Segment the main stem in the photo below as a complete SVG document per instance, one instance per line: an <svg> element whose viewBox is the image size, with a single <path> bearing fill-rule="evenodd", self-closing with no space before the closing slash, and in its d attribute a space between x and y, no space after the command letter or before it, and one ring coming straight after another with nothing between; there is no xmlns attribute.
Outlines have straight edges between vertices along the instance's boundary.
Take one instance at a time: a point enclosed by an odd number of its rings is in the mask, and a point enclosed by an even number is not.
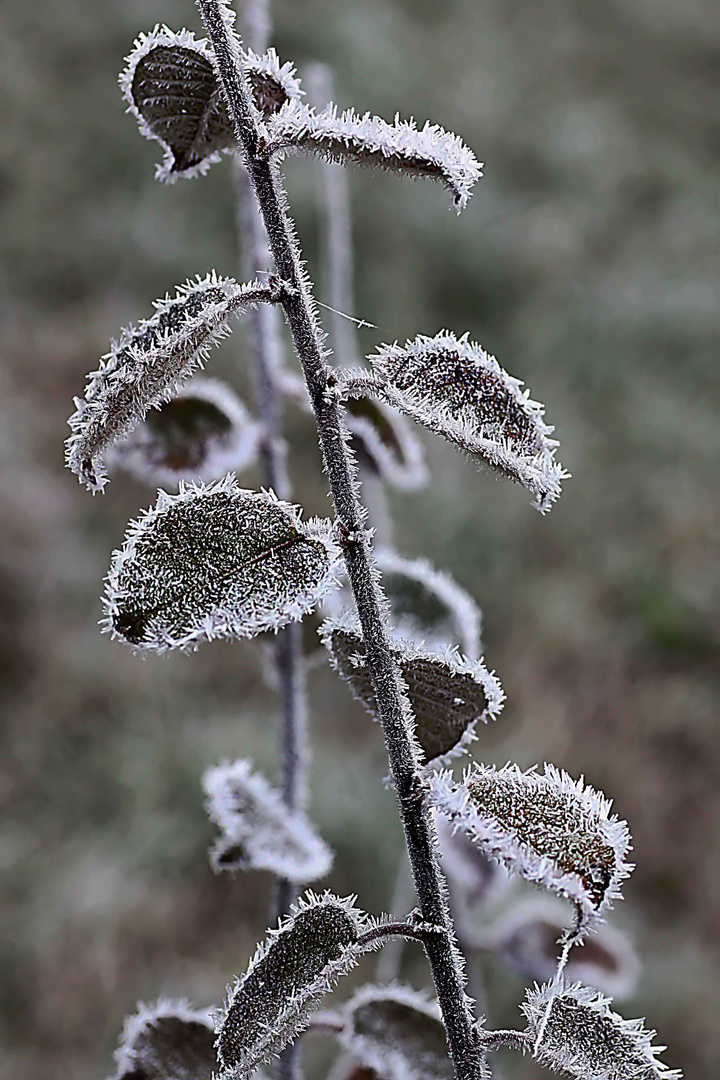
<svg viewBox="0 0 720 1080"><path fill-rule="evenodd" d="M475 1080L488 1075L484 1054L472 1029L473 1019L464 991L464 981L446 899L446 890L435 855L435 839L412 746L409 709L392 656L381 609L382 595L371 569L369 547L363 527L363 515L349 461L339 406L327 392L330 372L324 354L310 290L302 268L283 193L271 164L258 153L259 135L258 124L240 66L238 47L227 8L221 0L197 0L246 164L262 214L277 273L287 286L283 307L303 370L314 413L338 522L346 538L344 549L346 565L356 602L404 830L422 917L439 930L424 941L458 1080Z"/></svg>
<svg viewBox="0 0 720 1080"><path fill-rule="evenodd" d="M278 687L279 715L278 745L280 766L280 793L288 810L303 809L306 801L308 745L307 730L307 700L301 624L296 621L279 631L272 647ZM282 435L282 398L276 386L280 365L279 317L274 305L260 304L251 311L247 323L249 348L254 376L256 409L263 427L261 450L261 472L264 484L286 501L293 497L286 461L286 445ZM238 229L241 240L241 267L243 280L251 280L268 267L267 237L248 174L240 161L235 161L235 182L238 204ZM260 55L268 49L270 33L269 0L247 0L244 9L244 35L250 48ZM273 925L288 913L297 893L296 885L285 877L277 877L270 919ZM277 1080L295 1080L299 1075L299 1044L287 1046L280 1055L276 1071Z"/></svg>

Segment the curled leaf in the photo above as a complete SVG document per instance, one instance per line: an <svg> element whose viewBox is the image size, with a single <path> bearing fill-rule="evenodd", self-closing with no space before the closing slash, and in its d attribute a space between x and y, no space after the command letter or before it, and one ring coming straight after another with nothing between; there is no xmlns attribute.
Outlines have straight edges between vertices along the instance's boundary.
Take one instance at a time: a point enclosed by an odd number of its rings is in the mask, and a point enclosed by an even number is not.
<svg viewBox="0 0 720 1080"><path fill-rule="evenodd" d="M398 118L391 124L369 113L360 115L351 110L341 113L331 104L319 113L295 98L267 120L267 141L264 152L269 156L281 156L290 153L313 153L331 161L379 168L415 178L426 177L443 183L451 192L459 212L465 207L475 183L481 176L481 164L458 136L438 126L427 123L420 130L413 120L403 122Z"/></svg>
<svg viewBox="0 0 720 1080"><path fill-rule="evenodd" d="M473 739L476 722L494 719L502 708L504 695L498 679L486 669L482 661L469 660L450 647L437 654L416 647L408 642L393 638L391 650L407 687L408 697L415 719L415 735L421 749L423 761L439 763L463 751ZM327 619L320 630L320 636L330 655L331 662L340 675L349 682L353 695L362 702L373 716L377 715L376 699L366 659L366 647L358 628L346 619Z"/></svg>
<svg viewBox="0 0 720 1080"><path fill-rule="evenodd" d="M75 400L76 410L68 422L72 432L66 443L66 461L68 466L91 491L101 491L107 482L102 459L109 447L126 436L151 408L169 399L180 385L203 363L211 347L229 333L228 322L233 315L240 315L260 302L272 302L276 297L271 288L258 282L242 285L229 278L220 278L214 273L179 287L175 297L156 302L156 312L151 318L122 331L120 339L101 360L100 368L89 376L84 398Z"/></svg>
<svg viewBox="0 0 720 1080"><path fill-rule="evenodd" d="M664 1048L651 1045L655 1032L645 1029L642 1020L626 1020L610 1009L610 1001L594 991L578 984L570 985L555 981L527 992L525 1002L521 1007L528 1021L528 1033L533 1043L545 1024L541 1043L533 1051L533 1056L542 1065L580 1080L681 1080L681 1073L668 1067L657 1058Z"/></svg>
<svg viewBox="0 0 720 1080"><path fill-rule="evenodd" d="M376 355L369 357L377 380L374 389L392 405L435 433L444 437L472 456L507 477L522 484L536 496L535 506L542 512L548 511L560 493L562 479L568 475L554 459L557 441L549 437L554 429L543 421L544 408L521 389L522 383L503 370L495 359L465 335L458 339L447 330L432 338L420 336L401 347L397 345L381 345Z"/></svg>
<svg viewBox="0 0 720 1080"><path fill-rule="evenodd" d="M446 1031L436 1003L429 1001L425 995L403 986L370 986L362 987L348 1002L344 1010L346 1025L341 1038L347 1050L364 1065L385 1080L453 1080L454 1070L448 1054Z"/></svg>
<svg viewBox="0 0 720 1080"><path fill-rule="evenodd" d="M191 646L215 638L249 638L264 630L276 630L311 611L334 582L334 568L340 553L331 538L331 523L315 519L303 524L297 508L276 499L274 494L241 489L231 473L221 481L210 485L181 485L177 496L160 491L156 506L130 525L122 549L115 552L106 583L105 606L105 629L139 649L160 651Z"/></svg>
<svg viewBox="0 0 720 1080"><path fill-rule="evenodd" d="M209 816L222 831L222 835L210 855L215 870L263 869L297 883L308 883L327 874L332 863L332 853L316 833L303 812L288 810L279 795L260 774L252 772L251 763L245 759L206 770L203 780Z"/></svg>
<svg viewBox="0 0 720 1080"><path fill-rule="evenodd" d="M115 1053L117 1069L112 1080L209 1080L217 1066L215 1047L215 1029L210 1010L194 1010L184 1001L160 1000L155 1006L139 1005L137 1013L126 1018L119 1046Z"/></svg>
<svg viewBox="0 0 720 1080"><path fill-rule="evenodd" d="M376 548L373 553L375 564L381 573L383 590L389 605L392 623L389 629L391 636L413 641L437 653L448 645L457 645L461 652L473 660L479 659L481 652L481 612L474 600L449 574L435 569L427 560L405 558L391 548ZM342 573L342 587L328 597L324 607L329 616L352 610L353 602L352 592L346 574Z"/></svg>
<svg viewBox="0 0 720 1080"><path fill-rule="evenodd" d="M507 908L487 929L487 945L505 960L522 978L536 982L553 981L557 967L560 940L569 928L566 910L560 902L539 896L522 900ZM606 924L598 924L591 935L571 947L565 969L566 979L588 984L605 993L618 997L631 995L636 988L639 972L639 961L628 935Z"/></svg>
<svg viewBox="0 0 720 1080"><path fill-rule="evenodd" d="M215 71L211 46L205 39L196 40L193 33L186 30L175 32L159 24L149 34L141 34L135 42L118 80L129 110L136 118L141 134L160 143L164 150L164 159L156 168L156 178L173 183L178 177L193 177L203 173L225 153L237 150L237 140L222 88ZM281 64L275 50L271 49L261 57L250 51L243 53L241 59L244 74L250 85L254 102L261 115L266 118L302 93L291 64Z"/></svg>
<svg viewBox="0 0 720 1080"><path fill-rule="evenodd" d="M439 841L442 866L454 890L459 890L464 903L468 908L481 911L491 907L507 892L512 880L510 875L503 865L483 853L463 830L455 830L444 816L436 810L434 817Z"/></svg>
<svg viewBox="0 0 720 1080"><path fill-rule="evenodd" d="M327 892L320 897L309 894L258 948L245 973L230 992L224 1012L218 1024L217 1052L221 1065L219 1080L250 1080L256 1070L296 1037L307 1025L307 1016L339 978L352 970L367 947L358 942L367 925L366 916L354 907L352 899L340 899Z"/></svg>
<svg viewBox="0 0 720 1080"><path fill-rule="evenodd" d="M459 829L463 830L483 851L502 862L507 869L574 901L580 920L578 931L594 923L620 894L620 884L633 868L625 861L631 844L626 823L610 813L611 802L580 780L574 781L568 774L546 764L544 775L509 764L500 769L474 764L458 785L447 772L429 777L432 802Z"/></svg>
<svg viewBox="0 0 720 1080"><path fill-rule="evenodd" d="M115 446L108 462L155 486L177 486L180 480L210 481L220 478L230 470L241 471L256 461L260 429L232 389L220 380L197 378L180 388L175 396L149 412L124 441Z"/></svg>
<svg viewBox="0 0 720 1080"><path fill-rule="evenodd" d="M351 434L351 445L361 466L399 490L417 490L425 485L428 477L422 447L411 427L404 418L384 402L363 397L349 400L346 404L345 419Z"/></svg>
<svg viewBox="0 0 720 1080"><path fill-rule="evenodd" d="M471 595L456 583L450 575L436 569L425 559L407 559L390 549L377 549L374 554L376 563L382 575L382 584L391 609L393 622L399 633L410 638L456 644L467 657L475 661L481 654L481 612Z"/></svg>

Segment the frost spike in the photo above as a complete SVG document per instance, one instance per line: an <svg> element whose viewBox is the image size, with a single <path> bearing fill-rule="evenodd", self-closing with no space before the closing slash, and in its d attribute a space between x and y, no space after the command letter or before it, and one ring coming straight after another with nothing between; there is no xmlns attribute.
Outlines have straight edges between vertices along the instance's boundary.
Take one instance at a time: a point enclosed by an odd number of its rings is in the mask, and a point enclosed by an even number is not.
<svg viewBox="0 0 720 1080"><path fill-rule="evenodd" d="M474 730L478 721L486 722L495 718L502 708L504 695L498 679L487 670L483 662L470 660L448 646L439 654L417 647L409 642L394 638L391 643L392 652L406 685L415 721L415 734L425 763L440 764L463 752L474 738ZM356 624L347 618L327 619L320 629L319 634L330 655L332 665L349 683L354 697L363 703L372 715L376 715L375 695L365 659L365 644Z"/></svg>
<svg viewBox="0 0 720 1080"><path fill-rule="evenodd" d="M148 412L145 418L130 434L127 439L115 446L108 455L108 466L120 468L144 482L157 486L177 486L180 480L199 480L207 482L223 477L229 470L242 471L255 462L261 430L233 390L225 383L216 379L195 378L180 388L174 397Z"/></svg>
<svg viewBox="0 0 720 1080"><path fill-rule="evenodd" d="M368 946L357 944L368 925L367 917L353 906L354 898L341 899L327 892L320 897L309 892L258 948L245 973L230 992L224 1011L217 1025L218 1035L216 1045L221 1068L218 1080L250 1080L256 1070L293 1040L307 1025L308 1015L339 978L352 969Z"/></svg>
<svg viewBox="0 0 720 1080"><path fill-rule="evenodd" d="M625 859L630 849L630 838L626 823L610 813L611 802L581 779L577 781L551 765L545 765L544 775L509 764L501 769L475 764L465 772L462 783L457 785L448 771L429 777L432 802L459 829L464 830L481 849L504 864L506 868L573 901L578 915L577 933L585 932L620 895L620 885L633 868Z"/></svg>
<svg viewBox="0 0 720 1080"><path fill-rule="evenodd" d="M228 113L226 102L214 68L211 48L205 39L197 40L191 31L174 32L169 27L157 25L150 33L138 35L118 81L129 110L137 121L142 135L161 144L164 151L163 161L156 166L156 179L172 183L180 177L191 178L204 173L225 154L237 151L236 134ZM291 64L281 64L274 49L259 57L252 51L242 52L242 68L251 87L254 104L264 118L302 93Z"/></svg>
<svg viewBox="0 0 720 1080"><path fill-rule="evenodd" d="M223 834L212 851L212 862L215 870L253 869L269 871L279 877L301 884L306 884L327 874L332 864L332 853L316 833L304 812L288 810L277 792L272 788L261 774L252 772L251 761L240 759L206 770L203 779L203 787L208 797L206 805L210 817L219 827Z"/></svg>
<svg viewBox="0 0 720 1080"><path fill-rule="evenodd" d="M72 433L66 443L66 464L92 492L102 491L107 481L102 464L103 455L112 444L125 437L150 409L169 399L180 385L203 363L213 345L229 333L229 320L261 302L276 302L277 290L259 282L240 285L232 279L218 277L215 272L179 287L175 297L156 302L156 312L151 318L122 331L120 339L101 360L100 368L89 376L83 400L75 399L76 411L68 421Z"/></svg>
<svg viewBox="0 0 720 1080"><path fill-rule="evenodd" d="M303 523L297 508L279 500L270 492L255 492L240 488L231 473L212 485L181 485L177 496L160 491L156 505L128 527L122 550L115 551L106 583L104 628L139 649L156 651L193 646L203 639L252 637L265 630L276 630L311 611L335 582L334 571L340 555L331 537L331 523L317 519Z"/></svg>
<svg viewBox="0 0 720 1080"><path fill-rule="evenodd" d="M186 1002L161 999L154 1005L139 1004L137 1013L125 1018L120 1044L114 1055L117 1068L112 1080L208 1080L217 1066L214 1026L210 1010L194 1010Z"/></svg>
<svg viewBox="0 0 720 1080"><path fill-rule="evenodd" d="M541 896L521 900L504 909L499 917L489 925L485 937L485 947L494 951L525 980L539 982L552 981L556 974L560 939L568 927L567 909L560 901ZM640 969L638 958L628 935L609 925L600 922L582 942L575 943L570 951L565 970L565 979L588 984L614 997L630 996L636 988Z"/></svg>
<svg viewBox="0 0 720 1080"><path fill-rule="evenodd" d="M537 497L534 504L542 513L548 511L560 494L562 479L568 476L554 458L558 442L550 437L554 429L545 423L543 406L531 399L519 380L509 375L494 358L465 335L459 338L447 330L432 337L419 336L403 345L380 345L377 354L367 357L374 369L369 377L362 371L346 375L346 396L367 393L379 395L394 407L506 477L522 484ZM341 381L337 393L344 395Z"/></svg>
<svg viewBox="0 0 720 1080"><path fill-rule="evenodd" d="M481 164L458 136L438 126L427 123L419 130L414 120L402 121L397 116L392 124L368 113L361 116L351 109L342 113L332 104L319 113L295 98L268 119L266 124L267 140L264 150L267 157L277 157L292 153L313 153L331 161L379 168L415 178L427 177L441 182L451 191L459 213L466 205L474 185L481 175Z"/></svg>
<svg viewBox="0 0 720 1080"><path fill-rule="evenodd" d="M411 988L397 985L381 987L369 985L360 989L348 1002L343 1012L346 1023L341 1039L347 1051L384 1080L453 1080L455 1072L447 1051L447 1037L437 1004Z"/></svg>
<svg viewBox="0 0 720 1080"><path fill-rule="evenodd" d="M520 1007L527 1018L530 1041L534 1044L541 1025L545 1024L541 1044L533 1052L533 1057L542 1065L580 1080L681 1080L681 1072L670 1069L657 1058L665 1047L654 1047L651 1042L656 1032L645 1029L642 1020L626 1020L610 1009L610 1001L602 995L579 984L570 985L555 981L526 992L526 1002Z"/></svg>

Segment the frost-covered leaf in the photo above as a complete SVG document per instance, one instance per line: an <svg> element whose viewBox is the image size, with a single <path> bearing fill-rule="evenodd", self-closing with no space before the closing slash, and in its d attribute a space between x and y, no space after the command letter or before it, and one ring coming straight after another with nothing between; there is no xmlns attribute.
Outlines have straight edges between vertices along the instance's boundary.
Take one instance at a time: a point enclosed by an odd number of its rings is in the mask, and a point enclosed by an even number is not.
<svg viewBox="0 0 720 1080"><path fill-rule="evenodd" d="M456 583L450 575L436 569L425 559L408 559L389 548L376 548L373 553L374 560L381 573L383 589L390 607L391 625L388 629L391 635L420 643L434 651L442 650L446 645L457 645L461 652L471 659L478 659L481 654L481 612L471 595ZM327 615L336 615L353 609L353 598L347 575L343 573L341 589L330 595L324 605Z"/></svg>
<svg viewBox="0 0 720 1080"><path fill-rule="evenodd" d="M232 474L212 485L181 485L177 496L160 491L156 505L129 526L122 550L115 551L106 584L105 629L139 649L160 651L191 646L204 639L251 637L264 630L277 629L312 610L334 582L334 568L340 553L331 538L331 523L315 519L303 524L297 508L277 500L274 494L241 489Z"/></svg>
<svg viewBox="0 0 720 1080"><path fill-rule="evenodd" d="M435 811L434 818L439 841L442 866L454 890L458 890L466 907L473 910L482 911L495 905L505 895L512 883L511 876L502 864L484 854L465 832L455 829L439 811Z"/></svg>
<svg viewBox="0 0 720 1080"><path fill-rule="evenodd" d="M458 785L447 771L430 777L431 797L436 807L486 852L503 863L507 869L574 901L584 930L620 896L620 884L633 868L625 861L631 844L626 823L610 813L611 802L580 780L576 780L547 764L543 776L532 769L524 772L514 764L498 769L475 763Z"/></svg>
<svg viewBox="0 0 720 1080"><path fill-rule="evenodd" d="M149 412L124 441L116 445L108 455L108 465L123 469L141 480L154 486L177 486L180 480L217 480L230 470L241 471L256 462L260 428L232 389L220 380L196 378L180 388L176 395Z"/></svg>
<svg viewBox="0 0 720 1080"><path fill-rule="evenodd" d="M219 1080L250 1080L256 1070L296 1037L307 1025L308 1015L340 977L352 970L367 947L358 943L367 926L366 916L354 907L352 899L340 899L327 892L321 898L308 893L307 897L258 948L245 973L230 992L224 1013L218 1025L217 1051L221 1066Z"/></svg>
<svg viewBox="0 0 720 1080"><path fill-rule="evenodd" d="M532 1054L540 1064L579 1080L680 1080L681 1072L670 1069L657 1058L665 1048L651 1045L655 1032L644 1029L642 1020L627 1021L610 1009L610 1001L594 991L578 984L568 985L561 982L553 982L527 992L525 1003L521 1006L528 1022L528 1032L534 1044L551 1001L551 1006L540 1045Z"/></svg>
<svg viewBox="0 0 720 1080"><path fill-rule="evenodd" d="M253 773L250 761L242 760L208 769L203 778L209 816L223 831L210 856L215 870L257 869L269 871L283 878L303 885L326 875L332 863L332 852L315 832L304 812L288 810L280 796L259 773Z"/></svg>
<svg viewBox="0 0 720 1080"><path fill-rule="evenodd" d="M563 904L550 898L539 896L521 900L503 910L501 914L487 929L487 947L495 951L525 980L536 982L553 981L557 969L561 938L571 928L568 913ZM596 926L593 933L570 948L565 970L566 979L588 984L614 997L627 996L635 991L639 973L639 962L631 941L626 934L602 922Z"/></svg>
<svg viewBox="0 0 720 1080"><path fill-rule="evenodd" d="M409 700L415 719L415 734L425 762L438 762L464 750L473 738L476 722L494 719L502 708L504 695L498 679L480 661L470 660L449 646L441 653L433 653L396 638L391 641L391 650L407 687ZM347 680L356 699L362 702L373 716L377 715L376 699L366 658L366 648L359 629L349 619L327 619L320 630L321 638L330 655L331 662L341 676Z"/></svg>
<svg viewBox="0 0 720 1080"><path fill-rule="evenodd" d="M154 30L137 38L119 79L123 95L144 136L159 142L165 151L163 161L157 165L157 179L173 181L180 177L192 177L204 172L219 159L222 152L233 152L238 147L234 127L230 119L224 94L215 72L211 47L205 39L197 40L187 29L176 33L165 26L156 26ZM242 53L242 66L252 92L254 103L263 117L268 117L289 101L300 96L301 92L291 64L281 64L275 50L271 49L261 57L250 51Z"/></svg>
<svg viewBox="0 0 720 1080"><path fill-rule="evenodd" d="M446 1031L437 1005L409 987L395 986L365 986L349 1000L344 1010L346 1025L341 1038L346 1048L351 1054L386 1080L453 1080L455 1072L448 1054Z"/></svg>
<svg viewBox="0 0 720 1080"><path fill-rule="evenodd" d="M383 589L390 605L393 622L398 631L406 637L455 644L465 655L474 660L481 656L481 612L470 594L458 585L449 574L439 571L424 559L406 559L391 549L377 549L374 554L376 563L381 572Z"/></svg>
<svg viewBox="0 0 720 1080"><path fill-rule="evenodd" d="M345 420L351 435L351 446L355 452L359 465L399 490L417 490L426 484L428 477L422 447L413 430L404 417L382 401L374 401L366 396L346 401Z"/></svg>
<svg viewBox="0 0 720 1080"><path fill-rule="evenodd" d="M194 1010L184 1001L160 1000L155 1006L140 1004L137 1013L126 1018L119 1046L115 1054L117 1069L113 1080L209 1080L217 1066L215 1047L215 1029L210 1010Z"/></svg>
<svg viewBox="0 0 720 1080"><path fill-rule="evenodd" d="M352 110L340 113L332 104L319 113L295 98L267 120L267 143L264 152L269 156L302 153L318 154L327 160L380 168L415 178L426 177L442 182L452 193L458 212L466 205L474 185L481 175L481 164L458 136L438 126L427 123L420 130L413 120L403 122L398 118L391 124L369 113L361 116Z"/></svg>
<svg viewBox="0 0 720 1080"><path fill-rule="evenodd" d="M377 354L369 357L379 384L376 390L392 405L435 433L444 437L472 456L507 477L522 484L536 496L535 506L544 513L560 495L562 479L568 475L554 459L557 441L550 437L553 430L543 420L544 407L531 400L520 381L507 374L495 359L465 335L458 339L451 332L443 331L433 338L420 336L404 345L380 346Z"/></svg>
<svg viewBox="0 0 720 1080"><path fill-rule="evenodd" d="M125 330L102 359L99 369L89 376L84 398L75 400L76 410L68 422L72 432L66 443L66 461L68 466L91 491L101 491L107 481L103 467L103 456L112 444L124 438L151 408L169 399L180 385L203 363L213 345L229 333L228 323L233 315L240 315L260 302L271 302L277 297L271 288L258 282L241 285L229 278L221 278L213 273L179 287L174 298L156 302L156 312L151 318Z"/></svg>

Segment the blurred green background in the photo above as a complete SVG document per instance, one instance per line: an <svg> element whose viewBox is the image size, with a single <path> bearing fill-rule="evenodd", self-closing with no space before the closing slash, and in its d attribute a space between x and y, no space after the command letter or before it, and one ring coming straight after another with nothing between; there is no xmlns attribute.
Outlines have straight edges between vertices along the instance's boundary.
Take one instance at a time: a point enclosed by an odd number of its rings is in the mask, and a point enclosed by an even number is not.
<svg viewBox="0 0 720 1080"><path fill-rule="evenodd" d="M645 964L641 987L622 1010L658 1026L670 1062L695 1080L708 1080L720 1070L720 921L718 671L717 463L720 447L717 403L720 29L714 0L523 0L366 0L277 0L275 43L284 59L332 64L341 105L436 121L460 133L487 166L466 213L456 219L443 190L369 172L351 174L357 271L355 313L380 328L360 331L362 348L447 327L472 334L545 403L573 478L550 517L540 518L525 491L482 474L439 442L426 439L434 490L391 499L398 547L407 555L425 555L471 590L484 609L486 655L509 695L505 712L476 748L485 761L554 762L605 790L633 829L637 867L612 921L632 931ZM200 1005L217 1002L265 927L270 884L266 877L213 878L205 854L212 834L201 805L200 771L221 758L251 755L270 773L274 769L273 696L263 683L261 647L215 643L192 655L139 659L98 633L100 582L128 521L154 494L120 475L94 500L62 466L72 396L122 325L150 313L152 300L196 272L236 270L231 169L227 160L198 182L162 187L152 181L159 148L141 139L121 100L115 79L136 32L159 21L200 30L190 0L129 0L119 5L50 0L44 4L5 4L0 12L0 209L1 685L4 727L0 769L3 936L0 952L3 1076L83 1080L106 1075L122 1017L141 998L184 994ZM374 911L389 905L401 839L391 796L381 785L386 763L380 733L328 669L311 675L312 813L338 857L328 884ZM307 512L328 512L313 426L296 411L287 411L294 483ZM293 159L286 167L288 189L311 270L318 268L317 164ZM496 1026L515 1022L521 982L493 968L490 1018ZM248 387L241 332L213 355L208 371ZM539 1077L536 1065L506 1061L507 1075ZM407 975L420 985L428 977L418 958Z"/></svg>

